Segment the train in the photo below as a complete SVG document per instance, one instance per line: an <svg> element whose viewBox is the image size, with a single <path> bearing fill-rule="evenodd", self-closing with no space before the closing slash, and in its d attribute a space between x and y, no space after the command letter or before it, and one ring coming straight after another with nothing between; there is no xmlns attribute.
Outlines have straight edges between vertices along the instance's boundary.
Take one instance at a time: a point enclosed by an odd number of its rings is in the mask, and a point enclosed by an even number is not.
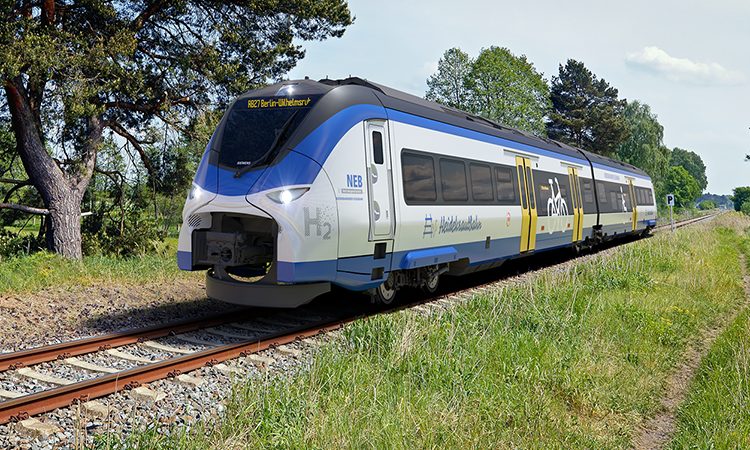
<svg viewBox="0 0 750 450"><path fill-rule="evenodd" d="M232 101L207 145L185 203L177 253L178 267L186 271L206 270L206 295L225 302L270 308L295 308L336 287L368 294L373 301L390 305L401 288L410 287L435 292L443 276L456 276L497 267L509 260L560 248L587 249L610 240L647 233L656 225L656 206L652 181L644 171L625 163L503 125L360 78L353 77L337 80L288 80L244 93Z"/></svg>

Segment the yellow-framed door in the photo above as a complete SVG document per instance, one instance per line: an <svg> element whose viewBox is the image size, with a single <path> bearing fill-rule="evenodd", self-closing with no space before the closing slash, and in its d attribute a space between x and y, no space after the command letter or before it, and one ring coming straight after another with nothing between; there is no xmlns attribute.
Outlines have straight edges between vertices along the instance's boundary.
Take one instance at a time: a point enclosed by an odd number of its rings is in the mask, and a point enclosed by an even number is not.
<svg viewBox="0 0 750 450"><path fill-rule="evenodd" d="M528 202L530 218L529 229L529 235L528 250L530 251L535 249L537 226L537 216L538 218L535 195L534 180L532 170L532 161L528 158L523 158L525 168L527 193L529 202Z"/></svg>
<svg viewBox="0 0 750 450"><path fill-rule="evenodd" d="M516 165L520 198L519 202L522 209L522 216L520 236L520 252L525 252L529 250L529 241L531 216L530 214L528 192L526 180L524 158L516 155Z"/></svg>
<svg viewBox="0 0 750 450"><path fill-rule="evenodd" d="M632 231L635 231L637 227L637 221L638 217L637 208L637 203L635 193L635 188L633 184L633 179L628 179L629 190L630 200L632 211Z"/></svg>

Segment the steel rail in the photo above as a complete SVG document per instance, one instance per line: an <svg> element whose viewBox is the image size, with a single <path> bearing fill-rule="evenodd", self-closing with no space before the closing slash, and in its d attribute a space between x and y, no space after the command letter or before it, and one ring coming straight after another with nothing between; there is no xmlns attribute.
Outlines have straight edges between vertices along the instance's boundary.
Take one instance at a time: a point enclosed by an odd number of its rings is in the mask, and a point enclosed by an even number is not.
<svg viewBox="0 0 750 450"><path fill-rule="evenodd" d="M186 355L149 364L124 371L28 395L0 403L0 424L20 420L79 402L110 395L125 389L131 389L156 380L175 376L205 366L210 366L226 360L262 351L267 349L338 329L348 323L360 319L361 315L332 321L314 326L302 325L290 331L279 331L263 338L223 345Z"/></svg>
<svg viewBox="0 0 750 450"><path fill-rule="evenodd" d="M241 309L206 317L191 319L156 326L128 330L81 339L9 353L0 353L0 372L17 369L26 366L80 355L122 346L139 342L143 340L167 336L171 334L183 333L235 321L247 315L247 313Z"/></svg>

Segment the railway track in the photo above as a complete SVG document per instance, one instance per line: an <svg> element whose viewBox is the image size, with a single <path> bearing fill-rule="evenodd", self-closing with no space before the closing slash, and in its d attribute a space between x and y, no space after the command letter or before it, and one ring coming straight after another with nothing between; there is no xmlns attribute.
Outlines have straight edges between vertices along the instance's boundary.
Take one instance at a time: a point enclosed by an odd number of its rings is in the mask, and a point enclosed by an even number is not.
<svg viewBox="0 0 750 450"><path fill-rule="evenodd" d="M394 308L385 308L362 304L346 309L337 304L335 310L302 308L289 312L271 312L252 309L236 310L209 317L183 321L141 329L131 330L0 355L0 424L19 421L59 408L105 396L124 390L137 389L154 380L179 377L190 371L206 366L216 366L234 358L246 356L273 348L283 349L288 344L339 328L350 322L367 316L414 306L432 301L437 298L424 299ZM34 392L3 388L2 376L10 372L17 378L28 378L54 387ZM60 377L35 368L45 364L65 364L70 368L88 373L81 381ZM682 221L675 224L676 228L686 226L713 218L714 214ZM106 365L84 358L88 355L100 355L99 359L120 360L120 364ZM489 282L467 287L469 289L482 290L495 283ZM150 350L169 357L163 358L145 356ZM670 224L655 228L656 232L668 231ZM124 362L132 366L123 370L115 368ZM218 367L230 371L230 366Z"/></svg>

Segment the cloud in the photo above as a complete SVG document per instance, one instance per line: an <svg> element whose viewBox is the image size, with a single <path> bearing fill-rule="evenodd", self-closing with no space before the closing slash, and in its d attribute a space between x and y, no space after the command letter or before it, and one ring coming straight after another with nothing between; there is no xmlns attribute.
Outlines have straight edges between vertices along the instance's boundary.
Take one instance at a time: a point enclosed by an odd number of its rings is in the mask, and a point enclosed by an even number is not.
<svg viewBox="0 0 750 450"><path fill-rule="evenodd" d="M678 58L670 55L665 51L657 47L652 46L644 48L640 51L628 54L626 58L627 64L635 68L649 72L666 78L672 81L704 85L736 85L744 83L747 79L743 73L730 70L715 62L696 62L686 58Z"/></svg>

